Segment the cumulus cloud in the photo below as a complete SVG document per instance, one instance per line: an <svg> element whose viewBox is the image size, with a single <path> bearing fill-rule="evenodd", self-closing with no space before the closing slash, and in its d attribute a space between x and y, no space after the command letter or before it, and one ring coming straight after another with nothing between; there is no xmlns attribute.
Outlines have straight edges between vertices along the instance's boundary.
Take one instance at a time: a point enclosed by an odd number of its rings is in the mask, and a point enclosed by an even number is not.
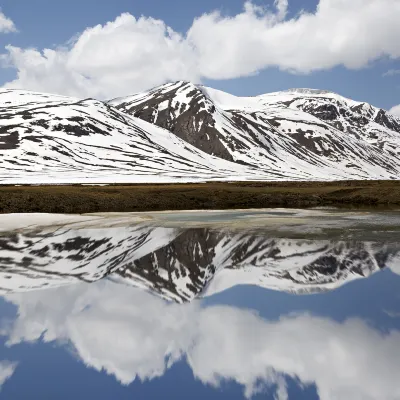
<svg viewBox="0 0 400 400"><path fill-rule="evenodd" d="M393 107L389 110L389 114L390 113L395 116L400 117L400 105L398 105Z"/></svg>
<svg viewBox="0 0 400 400"><path fill-rule="evenodd" d="M275 0L275 9L256 6L250 1L245 2L242 13L232 16L226 16L217 11L205 14L195 19L186 34L176 32L162 21L145 17L137 18L127 13L106 24L88 28L63 47L52 49L23 49L7 45L5 58L17 71L17 78L6 86L72 95L108 98L142 90L169 81L177 80L228 79L251 75L267 67L274 66L296 73L307 73L343 65L348 68L358 69L381 57L400 58L400 47L397 39L400 35L400 2L396 0L321 0L313 13L302 12L293 18L287 19L288 0Z"/></svg>
<svg viewBox="0 0 400 400"><path fill-rule="evenodd" d="M2 360L4 361L0 361L0 389L3 384L12 376L17 366L17 362L11 362L7 360Z"/></svg>
<svg viewBox="0 0 400 400"><path fill-rule="evenodd" d="M275 0L275 4L277 11L277 15L279 20L283 20L286 17L288 9L288 0Z"/></svg>
<svg viewBox="0 0 400 400"><path fill-rule="evenodd" d="M16 32L17 30L14 23L11 19L7 17L0 11L0 31L1 33L5 33Z"/></svg>
<svg viewBox="0 0 400 400"><path fill-rule="evenodd" d="M370 62L384 55L394 58L400 57L400 49L397 38L400 34L400 3L396 0L320 0L315 13L302 13L298 16L289 20L279 21L267 12L261 14L248 2L244 12L234 17L224 17L217 13L205 15L195 20L188 34L189 39L193 42L199 54L200 70L207 78L221 79L247 75L269 66L276 66L289 71L304 73L330 68L339 65L354 69L364 67ZM279 1L281 9L285 9L283 1Z"/></svg>
<svg viewBox="0 0 400 400"><path fill-rule="evenodd" d="M391 69L389 70L382 75L385 77L390 76L394 76L400 74L400 70L398 69Z"/></svg>
<svg viewBox="0 0 400 400"><path fill-rule="evenodd" d="M104 281L97 284L83 285L39 292L8 295L7 300L13 302L18 308L17 320L3 334L8 337L8 345L35 340L71 342L77 355L87 366L113 374L122 384L128 384L137 378L150 379L160 376L175 362L185 357L196 378L207 384L218 387L223 379L233 380L242 385L246 396L250 397L264 388L276 389L275 398L287 399L285 376L297 377L304 384L315 384L322 400L337 398L366 399L399 399L398 371L400 366L400 333L396 331L382 333L360 320L354 319L339 323L329 319L307 315L288 316L276 321L269 321L250 311L224 306L201 308L198 303L183 305L168 304L144 292Z"/></svg>
<svg viewBox="0 0 400 400"><path fill-rule="evenodd" d="M17 78L5 86L10 87L18 87L33 90L53 92L84 97L111 97L132 91L142 90L162 82L173 80L179 77L197 82L198 78L191 50L183 38L159 20L142 17L138 19L129 14L123 14L114 21L87 29L71 42L67 47L40 50L34 49L23 49L7 45L8 63L17 68Z"/></svg>

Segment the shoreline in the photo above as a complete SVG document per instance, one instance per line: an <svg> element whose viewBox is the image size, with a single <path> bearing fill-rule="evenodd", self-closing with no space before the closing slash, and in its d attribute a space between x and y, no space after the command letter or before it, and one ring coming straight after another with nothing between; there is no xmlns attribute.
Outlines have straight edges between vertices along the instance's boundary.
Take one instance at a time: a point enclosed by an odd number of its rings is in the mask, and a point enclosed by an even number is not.
<svg viewBox="0 0 400 400"><path fill-rule="evenodd" d="M149 184L111 184L106 186L73 184L74 185L0 185L0 213L51 213L74 214L109 212L123 212L197 210L212 210L280 208L344 207L349 208L400 208L400 181L347 181L325 182L256 182L228 182Z"/></svg>

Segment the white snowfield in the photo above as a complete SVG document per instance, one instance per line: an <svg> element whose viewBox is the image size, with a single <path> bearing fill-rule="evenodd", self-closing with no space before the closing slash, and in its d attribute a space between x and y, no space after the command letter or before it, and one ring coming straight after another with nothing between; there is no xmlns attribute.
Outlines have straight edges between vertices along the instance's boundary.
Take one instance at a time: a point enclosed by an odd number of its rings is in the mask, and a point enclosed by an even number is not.
<svg viewBox="0 0 400 400"><path fill-rule="evenodd" d="M107 103L91 99L83 100L61 96L8 89L0 89L0 184L32 184L173 182L223 180L318 180L350 179L398 179L400 175L400 120L379 109L364 103L358 103L335 94L309 90L295 90L270 94L249 98L239 98L223 92L185 82L177 82L161 86L151 91L113 100ZM184 140L171 126L189 111L193 113L192 119L188 119L186 127L190 140ZM139 110L151 110L152 122L135 116ZM159 118L168 114L170 126L160 127ZM219 156L213 149L217 143L229 156Z"/></svg>
<svg viewBox="0 0 400 400"><path fill-rule="evenodd" d="M255 174L253 170L206 154L186 143L168 131L136 118L131 117L104 103L93 99L80 100L13 90L1 90L0 95L0 183L14 184L35 183L93 183L194 181L213 179L225 179L230 176L235 176L239 179L246 179Z"/></svg>
<svg viewBox="0 0 400 400"><path fill-rule="evenodd" d="M225 158L253 167L258 171L255 179L288 180L393 179L398 179L400 170L400 120L383 110L364 103L351 100L330 92L308 89L295 89L253 97L237 97L211 88L194 85L188 82L177 82L156 88L148 92L112 100L110 104L131 115L141 117L155 124L172 126L177 136L188 126L192 126L191 135L197 134L201 141L190 140L199 148L204 148L207 141L212 154L218 141L226 150Z"/></svg>

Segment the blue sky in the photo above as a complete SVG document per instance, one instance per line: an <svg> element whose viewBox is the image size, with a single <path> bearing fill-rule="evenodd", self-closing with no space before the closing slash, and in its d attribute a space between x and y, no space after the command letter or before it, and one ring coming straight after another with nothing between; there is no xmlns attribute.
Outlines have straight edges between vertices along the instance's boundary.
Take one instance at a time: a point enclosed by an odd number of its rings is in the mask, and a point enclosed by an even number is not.
<svg viewBox="0 0 400 400"><path fill-rule="evenodd" d="M143 90L167 81L182 79L193 80L238 95L253 95L295 87L306 87L328 89L357 100L365 101L389 110L400 103L400 63L400 47L397 38L400 33L400 9L398 0L297 0L279 0L284 12L280 15L273 0L255 0L245 8L244 0L207 0L200 2L191 2L184 0L115 0L111 2L92 0L71 0L66 2L3 0L1 6L2 13L14 23L17 32L0 33L0 43L3 67L0 71L0 83L14 87L86 97L109 98ZM141 16L150 17L164 22L162 29L150 19L138 20ZM167 29L172 30L179 38L168 38ZM125 12L134 17L116 21ZM219 10L219 16L212 19L211 12ZM52 55L46 54L45 49L55 50ZM385 76L388 70L394 73Z"/></svg>

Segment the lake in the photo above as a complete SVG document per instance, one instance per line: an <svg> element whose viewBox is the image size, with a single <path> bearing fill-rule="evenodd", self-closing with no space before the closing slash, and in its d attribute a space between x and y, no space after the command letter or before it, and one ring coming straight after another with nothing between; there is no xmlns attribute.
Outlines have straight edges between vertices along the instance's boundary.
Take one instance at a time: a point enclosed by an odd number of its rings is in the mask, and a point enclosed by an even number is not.
<svg viewBox="0 0 400 400"><path fill-rule="evenodd" d="M395 210L372 211L368 210L350 211L326 208L310 210L283 209L192 212L120 213L75 215L19 214L0 215L0 399L70 399L75 398L120 399L400 399L398 372L400 368L400 212Z"/></svg>

